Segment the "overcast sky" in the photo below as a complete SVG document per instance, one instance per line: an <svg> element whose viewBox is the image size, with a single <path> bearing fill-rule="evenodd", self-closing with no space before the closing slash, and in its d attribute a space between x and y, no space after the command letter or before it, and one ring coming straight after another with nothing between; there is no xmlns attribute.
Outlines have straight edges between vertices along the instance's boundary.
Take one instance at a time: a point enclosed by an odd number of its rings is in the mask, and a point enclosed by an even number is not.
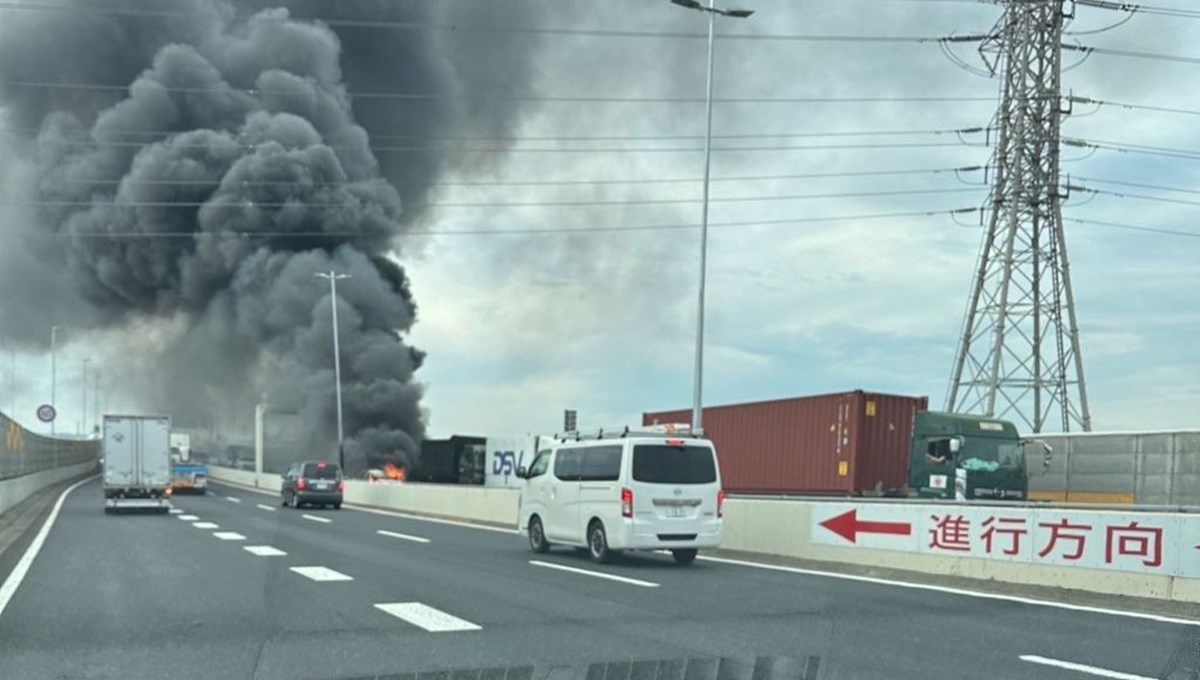
<svg viewBox="0 0 1200 680"><path fill-rule="evenodd" d="M565 407L579 409L581 426L609 426L636 421L644 410L690 406L699 235L693 230L525 236L437 236L404 255L421 309L413 340L431 352L424 372L434 435L554 430ZM711 230L705 404L717 404L857 389L928 395L936 408L942 406L981 234L977 219L939 216L717 228ZM1200 363L1194 351L1200 319L1195 303L1200 239L1068 223L1067 232L1095 429L1195 427L1200 404ZM995 96L998 83L960 70L933 44L823 43L718 40L715 77L717 98ZM696 40L577 37L546 39L536 90L548 96L703 96L705 45ZM712 223L941 210L981 205L983 192L720 203L732 197L971 189L952 173L713 183ZM782 150L714 153L713 177L729 177L958 167L986 163L991 149L962 145L954 134L719 140L717 147L932 143L947 146L883 149ZM721 32L823 35L939 35L973 33L992 27L999 9L966 3L877 1L759 2L749 20L721 22ZM714 135L789 134L946 129L988 125L995 103L716 104ZM522 134L613 136L702 135L703 104L549 104L527 116ZM1081 97L1200 110L1194 87L1197 66L1096 55L1064 76L1065 88ZM699 203L681 205L437 210L425 226L431 230L616 226L699 222ZM697 178L703 173L701 153L511 153L493 176L499 180ZM1064 124L1064 136L1199 150L1194 116L1080 106ZM698 199L700 184L634 185L612 187L445 188L438 202ZM554 25L658 31L702 31L704 18L667 2L567 3L573 10L553 13ZM1192 188L1196 162L1100 151L1086 160L1064 163L1063 174ZM1194 56L1200 21L1139 16L1116 30L1075 38L1084 44ZM1066 216L1193 231L1196 207L1096 195L1067 203ZM1101 29L1124 15L1081 7L1071 30ZM627 142L625 146L699 146L700 139L670 142ZM1187 195L1096 184L1100 188L1187 199ZM972 46L963 44L955 53L972 66L982 65Z"/></svg>
<svg viewBox="0 0 1200 680"><path fill-rule="evenodd" d="M933 407L942 407L982 231L978 216L863 217L872 215L944 211L981 206L986 194L981 173L860 174L867 171L937 170L985 164L991 152L982 135L880 133L985 127L993 120L998 82L962 70L936 44L717 39L715 89L718 99L969 97L994 98L975 102L719 103L715 105L705 404L719 404L860 389L930 396ZM705 115L702 102L538 102L525 106L514 151L464 156L430 199L433 204L395 253L410 275L419 314L411 342L429 353L422 371L431 435L504 435L557 430L565 408L577 409L584 428L636 423L644 410L690 407L698 258L697 228L534 235L509 231L699 224L701 184L653 180L701 178L703 157L699 150ZM1196 427L1200 404L1199 313L1195 301L1200 239L1071 222L1066 227L1095 430ZM703 98L705 41L685 38L551 35L540 37L531 90L539 97ZM757 14L746 20L721 20L719 34L939 36L982 32L994 25L1000 8L976 3L885 0L744 0ZM1095 55L1065 73L1064 87L1078 97L1200 111L1196 64ZM706 18L662 0L504 2L535 7L543 27L702 33ZM1076 180L1086 178L1195 189L1196 160L1067 148L1062 174L1094 188L1195 201L1195 195ZM1079 105L1063 124L1063 136L1200 151L1195 115ZM1072 40L1088 45L1200 57L1200 20L1139 15L1106 33L1088 34L1124 18L1120 13L1079 7ZM1064 216L1199 233L1197 205L1077 194L1064 207ZM45 385L46 359L20 354L18 413L30 413ZM63 357L75 362L105 345L95 338L86 347L67 345ZM735 178L842 172L857 176L729 181ZM954 54L974 68L983 65L971 44L960 44ZM577 185L467 185L462 183L596 181ZM604 201L591 207L527 204ZM859 216L827 222L786 220ZM533 138L611 137L600 141ZM485 141L459 140L458 145L479 148ZM78 390L77 376L59 387Z"/></svg>

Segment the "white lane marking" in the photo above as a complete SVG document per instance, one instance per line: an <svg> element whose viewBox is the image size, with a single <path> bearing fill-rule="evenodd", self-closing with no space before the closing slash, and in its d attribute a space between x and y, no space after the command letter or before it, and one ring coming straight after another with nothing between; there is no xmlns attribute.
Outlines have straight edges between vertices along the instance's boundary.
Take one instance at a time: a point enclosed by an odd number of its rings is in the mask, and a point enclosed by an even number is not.
<svg viewBox="0 0 1200 680"><path fill-rule="evenodd" d="M256 504L256 507L265 511L274 512L276 509L270 506L262 504Z"/></svg>
<svg viewBox="0 0 1200 680"><path fill-rule="evenodd" d="M290 570L314 581L322 582L341 581L350 581L354 579L349 576L325 567L317 566L306 566L304 567L290 567Z"/></svg>
<svg viewBox="0 0 1200 680"><path fill-rule="evenodd" d="M1019 655L1021 660L1037 664L1046 665L1112 679L1121 680L1155 680L1151 677L1115 671L1073 662L1064 661L1033 655Z"/></svg>
<svg viewBox="0 0 1200 680"><path fill-rule="evenodd" d="M309 520L324 523L331 523L330 519L307 514L302 514L302 517Z"/></svg>
<svg viewBox="0 0 1200 680"><path fill-rule="evenodd" d="M211 522L196 522L191 525L197 528L207 530L216 529L220 526Z"/></svg>
<svg viewBox="0 0 1200 680"><path fill-rule="evenodd" d="M408 603L385 603L375 604L374 607L430 632L448 632L480 630L480 626L420 603L410 602Z"/></svg>
<svg viewBox="0 0 1200 680"><path fill-rule="evenodd" d="M499 527L463 521L431 517L358 505L344 504L344 508L367 513L412 520L474 529L509 534L518 534L522 533L519 529ZM278 492L245 486L226 481L218 481L217 484L234 487L238 489L266 495L278 497Z"/></svg>
<svg viewBox="0 0 1200 680"><path fill-rule="evenodd" d="M194 522L199 519L198 516L189 514L185 514L181 515L178 515L177 518L183 521Z"/></svg>
<svg viewBox="0 0 1200 680"><path fill-rule="evenodd" d="M661 584L642 580L624 577L606 573L582 569L553 563L536 560L530 560L529 564L584 575L645 587L657 587Z"/></svg>
<svg viewBox="0 0 1200 680"><path fill-rule="evenodd" d="M182 514L184 512L182 509L178 508L170 508L169 510L169 514L176 515Z"/></svg>
<svg viewBox="0 0 1200 680"><path fill-rule="evenodd" d="M1044 606L1076 611L1140 619L1166 623L1190 626L1200 626L1200 620L1187 619L1139 612L1065 603L1018 596L919 583L785 566L736 559L700 556L699 560L711 562L805 575L824 577L918 590L924 590L987 599L1006 601L1038 606Z"/></svg>
<svg viewBox="0 0 1200 680"><path fill-rule="evenodd" d="M261 546L244 546L243 549L255 555L268 557L273 556L285 556L287 553L271 546L259 545Z"/></svg>
<svg viewBox="0 0 1200 680"><path fill-rule="evenodd" d="M479 524L469 522L430 517L355 505L345 505L345 507L356 511L425 522L475 529L510 534L522 533L518 530Z"/></svg>
<svg viewBox="0 0 1200 680"><path fill-rule="evenodd" d="M240 498L230 496L226 496L226 500L236 503L240 503L242 502Z"/></svg>
<svg viewBox="0 0 1200 680"><path fill-rule="evenodd" d="M232 541L241 541L246 539L246 537L240 533L225 531L223 532L214 532L212 535L221 540Z"/></svg>
<svg viewBox="0 0 1200 680"><path fill-rule="evenodd" d="M6 607L23 581L40 551L61 510L67 495L80 486L97 478L99 474L79 481L62 491L51 511L25 552L4 581L0 586L0 615L1 617Z"/></svg>
<svg viewBox="0 0 1200 680"><path fill-rule="evenodd" d="M394 532L383 530L377 530L377 534L405 540L420 543L429 543L431 539L411 535Z"/></svg>

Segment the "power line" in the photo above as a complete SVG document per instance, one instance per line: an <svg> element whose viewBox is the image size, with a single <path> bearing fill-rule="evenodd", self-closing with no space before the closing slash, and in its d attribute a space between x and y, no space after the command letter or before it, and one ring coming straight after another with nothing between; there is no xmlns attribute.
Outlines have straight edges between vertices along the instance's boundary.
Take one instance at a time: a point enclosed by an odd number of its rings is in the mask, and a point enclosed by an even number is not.
<svg viewBox="0 0 1200 680"><path fill-rule="evenodd" d="M1136 194L1091 188L1087 186L1068 184L1067 189L1071 191L1077 191L1085 193L1122 198L1160 202L1181 205L1200 206L1200 201L1195 201L1153 196L1142 194Z"/></svg>
<svg viewBox="0 0 1200 680"><path fill-rule="evenodd" d="M467 100L496 101L529 101L547 103L626 103L637 104L660 103L706 103L705 97L614 97L463 94L458 95L375 91L345 91L348 97L355 100L395 100L418 101ZM923 96L901 97L891 96L865 97L714 97L713 102L742 104L751 103L774 104L797 103L945 103L996 102L995 96ZM130 91L130 85L93 83L40 81L12 81L8 85L18 87L106 91L124 95ZM257 96L263 95L307 97L308 93L285 90L263 90L251 88L193 87L158 85L159 90L188 94L237 92Z"/></svg>
<svg viewBox="0 0 1200 680"><path fill-rule="evenodd" d="M1183 18L1200 18L1200 11L1177 8L1153 6L1135 3L1115 2L1108 0L1077 0L1078 4L1096 8L1124 11L1130 13L1144 14Z"/></svg>
<svg viewBox="0 0 1200 680"><path fill-rule="evenodd" d="M1086 148L1115 151L1123 153L1133 153L1191 160L1200 160L1200 151L1187 150L1168 147L1163 147L1117 143L1097 140L1092 141L1075 138L1063 137L1061 142L1065 145Z"/></svg>
<svg viewBox="0 0 1200 680"><path fill-rule="evenodd" d="M588 136L470 136L429 136L390 134L373 134L369 137L374 141L391 140L443 142L447 141L470 142L490 141L511 143L520 142L602 142L625 141L671 141L704 140L704 135L610 135ZM981 126L970 126L961 128L931 128L921 129L817 131L813 132L750 133L738 134L715 134L710 138L734 140L753 139L820 138L888 136L906 136L968 134L983 133L991 128ZM106 139L100 143L148 144L167 139L179 131L145 130L118 130L104 129ZM63 140L71 144L87 145L95 143L93 139L82 134ZM107 135L153 137L145 140L108 140ZM41 132L34 129L10 130L32 138Z"/></svg>
<svg viewBox="0 0 1200 680"><path fill-rule="evenodd" d="M1163 61L1190 64L1200 64L1200 57L1185 56L1108 48L1062 43L1061 47L1066 50L1081 52L1089 55L1094 54Z"/></svg>
<svg viewBox="0 0 1200 680"><path fill-rule="evenodd" d="M960 167L853 171L837 172L712 177L709 181L715 183L763 181L780 181L798 179L811 179L938 174L979 172L985 168L981 165L969 165ZM698 183L704 181L701 177L691 178L644 178L622 179L458 181L433 182L430 187L495 187L588 186L669 184ZM139 186L195 186L214 187L222 185L224 180L135 179L131 178L113 179L63 178L64 183L103 186L118 186L124 184ZM237 186L345 186L350 183L346 181L322 181L300 182L288 180L245 180L232 183Z"/></svg>
<svg viewBox="0 0 1200 680"><path fill-rule="evenodd" d="M512 154L522 153L543 154L566 153L685 153L702 152L704 147L550 147L546 148L411 146L369 145L368 150L379 153L419 153L423 152L452 153L489 153ZM712 148L712 152L750 152L827 150L962 147L962 142L880 142L878 143L805 145L785 146L733 146ZM42 144L62 144L67 146L132 148L139 149L147 146L147 142L127 142L107 140L94 141L74 140L46 141ZM188 143L170 143L171 147L177 149L211 149L212 144ZM358 150L362 147L339 145L323 145L334 150ZM259 145L237 144L247 151L256 149ZM276 144L276 139L264 140L261 145Z"/></svg>
<svg viewBox="0 0 1200 680"><path fill-rule="evenodd" d="M1200 110L1164 107L1149 105L1143 105L1121 102L1110 101L1078 96L1071 96L1070 101L1077 103L1094 104L1104 106L1110 106L1133 110L1142 110L1171 113L1191 115L1200 115Z"/></svg>
<svg viewBox="0 0 1200 680"><path fill-rule="evenodd" d="M1182 230L1178 230L1131 225L1123 223L1087 219L1083 218L1064 217L1064 221L1102 226L1119 229L1168 235L1200 238L1200 232L1193 232Z"/></svg>
<svg viewBox="0 0 1200 680"><path fill-rule="evenodd" d="M221 238L234 237L257 238L339 238L376 237L376 235L357 232L263 232L241 231L203 232L129 232L48 234L31 230L10 230L0 235L50 236L60 238L98 239L193 238ZM700 229L700 224L661 224L657 225L626 225L567 228L492 229L434 230L415 230L398 233L395 237L411 236L524 235L621 232ZM779 219L775 220L726 222L709 223L709 227L724 228L770 226L794 224L939 216L979 212L979 207L955 209Z"/></svg>
<svg viewBox="0 0 1200 680"><path fill-rule="evenodd" d="M1193 194L1200 195L1200 190L1189 189L1159 185L1129 182L1086 177L1079 177L1077 178L1085 182L1104 184L1110 184L1120 186L1126 186L1138 188L1153 189L1163 191Z"/></svg>
<svg viewBox="0 0 1200 680"><path fill-rule="evenodd" d="M313 203L300 200L288 202L259 202L244 200L226 203L203 201L111 201L37 200L33 201L0 201L0 205L28 207L83 207L100 206L118 208L226 208L230 209L299 207L328 208L343 207L347 202L327 202ZM674 205L702 203L702 199L633 199L623 200L496 202L429 203L409 206L415 209L436 208L481 208L496 209L522 207L575 207L598 206ZM984 187L966 188L854 192L714 198L708 200L711 203L801 200L964 193L983 191Z"/></svg>
<svg viewBox="0 0 1200 680"><path fill-rule="evenodd" d="M320 22L331 27L366 29L385 29L446 31L458 33L494 33L662 39L707 39L707 33L694 32L564 28L552 27L489 26L369 19L365 20L316 17L260 17L259 21L270 20L304 22ZM212 13L154 9L109 7L92 5L70 6L20 2L0 2L0 9L34 11L101 14L112 16L151 18L174 18L223 22L224 18ZM722 40L766 42L865 43L901 43L916 44L938 42L942 36L835 35L760 34L742 33L721 33L716 36Z"/></svg>

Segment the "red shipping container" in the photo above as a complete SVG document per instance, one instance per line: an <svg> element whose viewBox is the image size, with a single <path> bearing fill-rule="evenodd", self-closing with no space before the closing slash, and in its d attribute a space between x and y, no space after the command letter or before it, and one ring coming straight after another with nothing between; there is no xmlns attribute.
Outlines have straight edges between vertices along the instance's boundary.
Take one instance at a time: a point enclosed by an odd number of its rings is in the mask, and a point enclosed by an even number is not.
<svg viewBox="0 0 1200 680"><path fill-rule="evenodd" d="M860 391L710 407L704 409L704 429L717 449L724 488L731 493L873 494L877 487L884 491L905 487L911 436L915 412L928 409L928 398L870 393ZM643 413L643 425L691 423L691 409Z"/></svg>

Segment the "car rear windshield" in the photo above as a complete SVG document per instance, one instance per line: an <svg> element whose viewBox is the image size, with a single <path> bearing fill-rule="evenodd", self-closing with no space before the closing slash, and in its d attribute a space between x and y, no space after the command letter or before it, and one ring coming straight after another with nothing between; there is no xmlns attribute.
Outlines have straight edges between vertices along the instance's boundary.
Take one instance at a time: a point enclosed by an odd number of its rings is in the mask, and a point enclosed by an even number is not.
<svg viewBox="0 0 1200 680"><path fill-rule="evenodd" d="M635 445L633 455L632 476L635 481L650 483L673 484L704 484L716 482L716 467L712 449L701 446Z"/></svg>
<svg viewBox="0 0 1200 680"><path fill-rule="evenodd" d="M306 478L319 479L337 479L339 476L339 469L336 464L328 463L324 464L310 463L305 465L303 475Z"/></svg>

